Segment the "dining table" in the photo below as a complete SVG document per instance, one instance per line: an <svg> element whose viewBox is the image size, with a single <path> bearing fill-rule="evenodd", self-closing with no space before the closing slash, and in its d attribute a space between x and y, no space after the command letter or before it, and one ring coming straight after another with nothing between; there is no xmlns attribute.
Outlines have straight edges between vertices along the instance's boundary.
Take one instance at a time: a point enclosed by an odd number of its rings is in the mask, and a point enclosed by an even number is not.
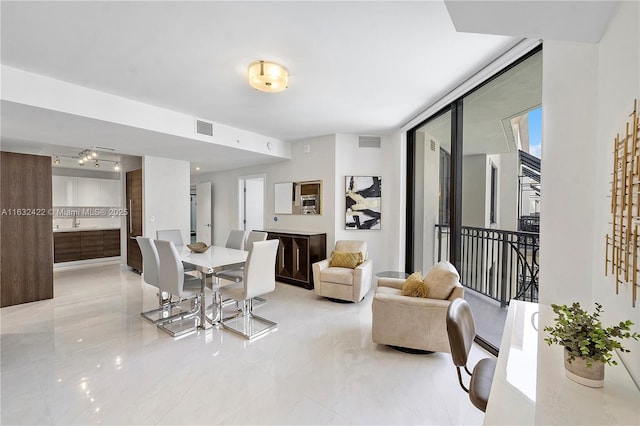
<svg viewBox="0 0 640 426"><path fill-rule="evenodd" d="M243 267L246 261L248 255L247 251L219 246L210 246L205 252L201 253L192 252L187 246L183 246L179 251L180 258L183 263L193 265L200 275L201 281L200 304L199 321L198 328L206 329L207 325L205 296L206 282L207 278L212 277L217 273L227 270L238 269ZM214 281L212 284L212 289L214 293L214 302L220 305L219 285ZM213 318L212 322L218 322L221 310L219 305L217 308L217 315Z"/></svg>

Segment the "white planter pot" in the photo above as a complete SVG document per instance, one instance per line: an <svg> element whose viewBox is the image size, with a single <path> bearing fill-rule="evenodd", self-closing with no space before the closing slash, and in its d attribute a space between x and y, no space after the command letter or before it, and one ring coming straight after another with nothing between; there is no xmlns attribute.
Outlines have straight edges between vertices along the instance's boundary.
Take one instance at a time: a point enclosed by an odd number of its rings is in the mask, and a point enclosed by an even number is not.
<svg viewBox="0 0 640 426"><path fill-rule="evenodd" d="M564 363L566 376L573 381L586 386L596 388L603 387L604 381L604 369L605 365L600 361L593 361L591 369L586 366L586 361L584 358L576 357L570 364L568 360L570 352L565 347L564 352Z"/></svg>

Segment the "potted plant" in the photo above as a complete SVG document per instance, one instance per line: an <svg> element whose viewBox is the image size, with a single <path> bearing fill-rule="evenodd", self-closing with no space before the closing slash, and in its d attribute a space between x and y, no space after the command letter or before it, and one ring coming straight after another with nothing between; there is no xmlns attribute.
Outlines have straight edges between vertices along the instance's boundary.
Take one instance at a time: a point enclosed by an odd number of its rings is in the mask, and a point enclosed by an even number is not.
<svg viewBox="0 0 640 426"><path fill-rule="evenodd" d="M581 308L580 303L574 303L570 306L551 304L553 311L558 315L555 319L555 325L543 327L550 335L543 340L549 344L558 344L564 347L565 359L565 373L570 379L587 386L596 387L602 387L604 382L604 364L617 365L616 361L612 359L612 350L617 349L623 352L628 352L617 339L633 338L637 341L640 336L637 332L630 332L630 327L634 324L629 320L621 322L617 325L604 328L600 320L600 315L602 311L602 304L595 303L596 307L595 312L591 314Z"/></svg>

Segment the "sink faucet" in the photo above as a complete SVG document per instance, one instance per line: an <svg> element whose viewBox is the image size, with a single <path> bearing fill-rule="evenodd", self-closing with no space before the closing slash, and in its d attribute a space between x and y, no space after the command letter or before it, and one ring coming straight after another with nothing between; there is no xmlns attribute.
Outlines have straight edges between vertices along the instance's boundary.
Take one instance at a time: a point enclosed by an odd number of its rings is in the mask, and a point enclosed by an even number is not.
<svg viewBox="0 0 640 426"><path fill-rule="evenodd" d="M77 219L77 213L75 212L73 212L73 220L72 227L74 228L78 228L80 223Z"/></svg>

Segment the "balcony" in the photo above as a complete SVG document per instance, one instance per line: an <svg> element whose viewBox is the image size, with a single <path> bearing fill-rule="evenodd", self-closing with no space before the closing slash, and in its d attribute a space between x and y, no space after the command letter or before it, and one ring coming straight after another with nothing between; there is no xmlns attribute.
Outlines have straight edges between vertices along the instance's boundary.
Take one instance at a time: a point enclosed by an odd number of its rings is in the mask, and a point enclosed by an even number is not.
<svg viewBox="0 0 640 426"><path fill-rule="evenodd" d="M539 233L535 232L512 231L462 226L461 232L461 261L459 267L461 284L466 287L465 298L470 304L474 313L478 334L494 346L499 347L502 335L502 331L509 301L513 299L534 302L538 302L539 240ZM437 261L449 258L449 226L436 225L436 249Z"/></svg>

